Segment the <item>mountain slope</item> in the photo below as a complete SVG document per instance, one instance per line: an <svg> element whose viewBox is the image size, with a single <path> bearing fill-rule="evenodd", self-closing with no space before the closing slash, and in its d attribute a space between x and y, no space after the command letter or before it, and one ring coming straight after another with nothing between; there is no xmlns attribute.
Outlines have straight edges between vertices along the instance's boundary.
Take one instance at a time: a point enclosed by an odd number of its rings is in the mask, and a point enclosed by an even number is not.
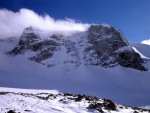
<svg viewBox="0 0 150 113"><path fill-rule="evenodd" d="M1 46L0 57L1 64L0 67L0 86L5 87L12 87L40 89L56 89L64 92L78 94L94 95L99 97L111 99L122 104L134 106L144 106L150 104L150 89L149 85L150 77L150 70L145 71L141 71L140 65L146 67L143 62L145 59L141 58L139 54L137 55L135 51L129 46L124 46L125 48L118 46L113 47L120 51L112 50L112 44L108 43L111 51L107 51L107 54L113 57L109 57L104 53L103 53L105 57L95 56L104 50L100 48L98 53L96 52L96 48L93 41L91 42L88 37L89 36L87 32L79 33L74 34L70 36L65 36L58 34L45 35L38 30L29 30L33 33L38 34L36 38L27 38L22 38L26 43L18 43L9 42L4 44L12 45L12 47L5 50L4 46ZM129 68L121 66L113 55L114 51L120 53L125 52L128 56L128 52L133 54L133 58L129 64ZM44 49L48 50L49 47L50 49L49 53L53 55L46 59L42 57ZM144 48L139 51L145 55L143 51L148 51ZM128 45L129 42L123 41L124 45ZM85 51L90 46L92 50ZM149 62L147 62L147 67L149 67ZM106 38L111 36L110 35L106 35ZM94 61L99 63L95 65ZM50 50L55 47L54 51ZM50 43L54 41L54 45ZM127 61L131 59L128 59L122 61ZM115 34L118 33L115 29ZM103 41L108 41L107 38ZM91 60L86 60L91 57ZM106 60L101 60L106 57ZM103 65L104 62L108 65ZM41 46L34 46L38 44ZM143 47L142 44L138 46ZM133 63L134 59L137 61ZM97 35L96 33L91 35ZM130 65L131 63L136 65ZM49 42L49 40L54 40L52 41ZM107 30L111 31L112 29ZM13 58L11 55L14 55ZM103 33L107 34L107 32ZM21 49L21 45L23 46ZM16 53L14 52L16 49ZM115 61L113 62L109 61Z"/></svg>
<svg viewBox="0 0 150 113"><path fill-rule="evenodd" d="M0 88L0 111L1 113L10 112L14 112L33 113L79 113L139 113L137 112L144 113L149 113L150 111L150 110L146 109L138 108L134 108L121 105L113 102L113 101L106 99L101 99L97 97L84 95L79 95L81 94L75 95L69 94L67 93L63 94L56 91L52 91L36 90L16 89L6 88Z"/></svg>

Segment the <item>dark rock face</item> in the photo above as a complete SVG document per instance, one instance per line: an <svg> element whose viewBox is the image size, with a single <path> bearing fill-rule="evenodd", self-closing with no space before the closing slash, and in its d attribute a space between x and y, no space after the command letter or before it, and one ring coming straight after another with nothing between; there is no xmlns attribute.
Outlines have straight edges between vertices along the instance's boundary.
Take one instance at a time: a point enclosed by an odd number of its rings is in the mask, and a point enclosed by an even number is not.
<svg viewBox="0 0 150 113"><path fill-rule="evenodd" d="M94 49L98 54L100 56L104 53L109 53L107 54L112 55L114 51L119 49L120 48L125 47L123 46L127 46L129 45L127 41L125 41L125 40L121 34L121 33L116 30L116 29L112 27L102 26L104 25L101 25L97 26L91 26L89 30L89 34L88 37L89 41L92 45L92 46Z"/></svg>
<svg viewBox="0 0 150 113"><path fill-rule="evenodd" d="M28 58L31 60L33 60L37 62L41 62L41 61L49 58L53 55L54 51L60 50L59 49L59 43L56 42L52 40L43 40L42 42L38 42L34 44L30 47L30 50L34 51L35 53L36 51L36 55L32 57Z"/></svg>
<svg viewBox="0 0 150 113"><path fill-rule="evenodd" d="M91 45L85 49L85 51L88 55L89 53L91 57L85 57L85 58L89 65L95 65L105 67L113 67L119 64L124 67L127 67L136 69L144 71L148 70L143 66L144 61L141 59L139 54L135 52L129 44L127 40L123 37L119 31L114 28L110 26L100 25L93 25L89 28L88 35L88 43ZM118 50L125 47L128 48L128 49L121 52L115 52ZM92 54L91 52L92 50ZM94 58L91 58L92 57Z"/></svg>
<svg viewBox="0 0 150 113"><path fill-rule="evenodd" d="M143 66L144 62L143 59L141 59L139 54L133 51L129 51L125 50L126 51L119 52L117 53L116 58L119 64L124 67L132 68L137 69L143 71L147 71L148 69L147 68Z"/></svg>
<svg viewBox="0 0 150 113"><path fill-rule="evenodd" d="M91 56L95 57L94 58L90 60L90 63L89 64L102 66L105 67L113 67L117 65L116 61L117 60L112 57L114 53L114 51L118 50L118 49L129 45L128 43L123 37L120 32L119 32L114 28L110 26L98 25L93 25L89 28L88 33L88 43L91 44L87 49L86 47L86 53L90 54L90 51L93 51ZM89 60L90 59L88 59L86 58L88 62ZM95 61L96 59L96 63Z"/></svg>
<svg viewBox="0 0 150 113"><path fill-rule="evenodd" d="M112 101L108 99L104 99L104 104L103 105L107 108L105 109L112 110L116 110L116 104Z"/></svg>
<svg viewBox="0 0 150 113"><path fill-rule="evenodd" d="M39 36L35 33L34 34L34 29L31 27L28 28L26 28L23 33L20 39L18 46L13 49L10 53L12 55L16 55L25 53L27 51L32 51L36 53L35 55L29 58L29 59L39 63L44 60L50 58L53 54L53 52L59 50L59 45L61 45L53 40L49 39L41 40ZM50 37L58 37L54 35L52 36Z"/></svg>
<svg viewBox="0 0 150 113"><path fill-rule="evenodd" d="M24 53L26 50L31 49L32 51L32 45L33 45L40 39L38 35L37 35L33 32L33 28L31 27L27 28L26 28L23 33L21 37L20 36L20 40L18 46L13 49L10 53L12 55L16 55Z"/></svg>
<svg viewBox="0 0 150 113"><path fill-rule="evenodd" d="M15 111L11 110L10 110L6 113L17 113Z"/></svg>

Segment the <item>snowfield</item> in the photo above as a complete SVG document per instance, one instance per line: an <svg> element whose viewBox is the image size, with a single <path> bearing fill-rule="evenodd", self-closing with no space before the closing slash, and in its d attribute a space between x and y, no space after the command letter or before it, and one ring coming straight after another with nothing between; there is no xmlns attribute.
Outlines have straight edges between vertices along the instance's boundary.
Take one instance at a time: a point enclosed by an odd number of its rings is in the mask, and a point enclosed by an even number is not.
<svg viewBox="0 0 150 113"><path fill-rule="evenodd" d="M12 111L16 112L14 113L20 113L18 112L25 113L138 113L136 112L145 113L149 113L150 111L149 109L134 108L123 106L106 99L103 100L96 97L84 96L79 95L63 94L53 90L36 90L8 88L6 88L0 87L0 113L6 113Z"/></svg>

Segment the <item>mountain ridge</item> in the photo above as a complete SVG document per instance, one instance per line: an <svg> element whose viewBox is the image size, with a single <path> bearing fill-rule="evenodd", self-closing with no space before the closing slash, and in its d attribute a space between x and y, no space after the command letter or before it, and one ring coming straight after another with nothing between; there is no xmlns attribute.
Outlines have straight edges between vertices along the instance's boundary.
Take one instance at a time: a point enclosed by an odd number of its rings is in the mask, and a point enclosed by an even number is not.
<svg viewBox="0 0 150 113"><path fill-rule="evenodd" d="M54 54L58 51L59 52L63 51L63 54L62 54L56 57L62 57L62 58L66 57L69 58L61 62L63 66L63 64L73 64L74 69L80 66L81 62L86 65L92 65L99 66L107 68L108 67L113 67L119 65L123 66L124 67L132 68L143 71L147 71L149 69L143 65L145 62L140 56L139 54L135 52L131 45L128 42L122 35L122 34L113 27L104 25L91 25L91 27L86 31L79 34L77 34L70 36L61 36L54 34L47 36L47 38L42 40L42 37L39 36L38 33L34 32L34 28L30 27L26 28L21 36L19 43L13 50L9 52L11 55L24 54L28 51L33 52L31 53L35 54L27 58L38 63L41 63L48 66L49 67L54 67L58 64L50 62L46 63L45 64L45 60L47 61L53 59ZM72 40L70 37L77 38L75 39L79 41Z"/></svg>

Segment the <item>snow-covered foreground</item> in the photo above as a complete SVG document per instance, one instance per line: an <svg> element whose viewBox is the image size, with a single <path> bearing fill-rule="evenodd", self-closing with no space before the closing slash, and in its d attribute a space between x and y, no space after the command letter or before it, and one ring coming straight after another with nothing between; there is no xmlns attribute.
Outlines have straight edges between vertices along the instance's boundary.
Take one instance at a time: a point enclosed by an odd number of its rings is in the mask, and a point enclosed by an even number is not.
<svg viewBox="0 0 150 113"><path fill-rule="evenodd" d="M145 113L149 113L150 111L150 110L146 109L134 108L123 106L106 99L103 100L99 98L90 96L80 95L75 95L64 93L66 94L59 93L58 91L52 90L34 90L20 89L8 88L4 88L0 87L0 113L5 113L11 110L12 110L17 113L21 112L22 113L104 113L138 113L136 112Z"/></svg>

